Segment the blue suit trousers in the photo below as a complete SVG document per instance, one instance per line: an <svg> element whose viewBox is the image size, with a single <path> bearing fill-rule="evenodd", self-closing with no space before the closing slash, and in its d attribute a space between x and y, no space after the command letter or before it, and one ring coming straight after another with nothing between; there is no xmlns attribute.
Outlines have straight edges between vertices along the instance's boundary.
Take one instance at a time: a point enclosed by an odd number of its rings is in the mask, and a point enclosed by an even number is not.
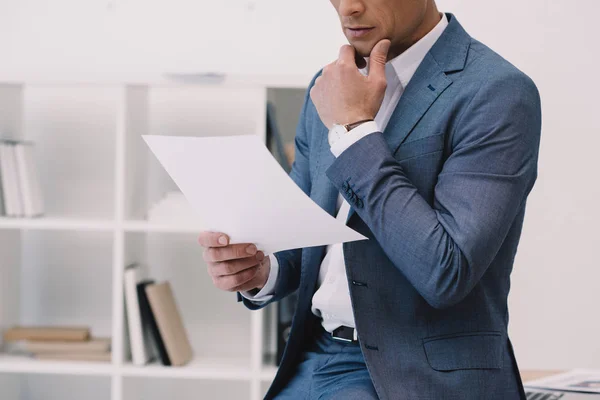
<svg viewBox="0 0 600 400"><path fill-rule="evenodd" d="M275 398L279 400L324 400L328 399L363 400L378 399L366 366L364 358L359 345L354 343L343 343L332 338L330 334L321 328L317 330L314 337L303 353L302 358L297 366L293 376L286 386Z"/></svg>

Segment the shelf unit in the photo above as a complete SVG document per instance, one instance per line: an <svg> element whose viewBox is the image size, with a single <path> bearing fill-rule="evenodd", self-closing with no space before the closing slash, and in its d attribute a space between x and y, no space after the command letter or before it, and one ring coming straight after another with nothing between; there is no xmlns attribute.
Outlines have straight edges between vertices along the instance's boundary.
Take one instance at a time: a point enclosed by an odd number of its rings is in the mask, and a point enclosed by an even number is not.
<svg viewBox="0 0 600 400"><path fill-rule="evenodd" d="M0 84L0 138L33 140L46 206L46 217L32 219L0 218L0 330L16 324L62 324L91 326L93 335L112 337L112 363L44 361L0 353L0 398L8 400L53 398L72 399L150 400L173 396L177 398L261 399L277 369L263 359L270 350L265 342L272 328L271 311L250 312L237 302L234 294L221 292L212 286L197 241L198 228L189 224L147 222L144 212L167 192L177 188L141 139L141 135L150 134L189 136L233 135L255 133L265 140L267 99L283 104L277 123L292 138L305 86L293 78L288 86L280 78L273 87L255 80L238 78L221 85L144 84ZM124 267L132 262L141 262L148 266L152 279L171 281L195 354L194 361L183 367L165 367L160 365L134 366L129 362L122 283ZM286 105L282 100L287 92L292 100Z"/></svg>

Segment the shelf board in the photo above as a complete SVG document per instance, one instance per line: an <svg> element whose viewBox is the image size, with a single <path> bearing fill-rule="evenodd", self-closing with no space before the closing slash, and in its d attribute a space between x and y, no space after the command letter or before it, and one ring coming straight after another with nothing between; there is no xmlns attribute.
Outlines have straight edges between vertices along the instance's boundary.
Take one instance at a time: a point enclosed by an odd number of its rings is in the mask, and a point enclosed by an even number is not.
<svg viewBox="0 0 600 400"><path fill-rule="evenodd" d="M128 220L123 223L124 230L128 232L148 232L171 233L200 233L202 229L194 225L181 223L182 224L172 223L167 223L151 222L143 220Z"/></svg>
<svg viewBox="0 0 600 400"><path fill-rule="evenodd" d="M189 364L179 367L168 367L155 363L143 366L135 366L130 363L124 365L121 370L123 376L135 376L163 378L182 378L224 380L240 380L247 381L251 380L252 376L249 359L219 358L195 358Z"/></svg>
<svg viewBox="0 0 600 400"><path fill-rule="evenodd" d="M249 359L223 358L195 358L187 365L180 367L169 367L154 363L143 366L134 366L130 362L120 366L105 362L54 361L50 360L38 360L32 357L6 354L0 354L0 373L22 373L95 376L109 376L119 372L122 376L139 377L164 378L199 379L243 381L251 381L252 375ZM272 380L275 374L276 368L272 367L262 372L260 378L264 381Z"/></svg>
<svg viewBox="0 0 600 400"><path fill-rule="evenodd" d="M104 219L84 219L56 217L26 218L22 218L0 217L0 230L4 229L25 230L59 230L82 231L113 231L118 225L114 220ZM180 223L167 223L151 222L143 220L127 220L122 223L123 229L128 232L147 232L180 233L197 233L201 232L201 228L190 224Z"/></svg>
<svg viewBox="0 0 600 400"><path fill-rule="evenodd" d="M36 230L60 230L83 231L110 231L114 229L115 225L114 221L105 219L88 219L66 218L43 217L37 218L20 218L0 217L0 229L18 229L23 230L27 229Z"/></svg>
<svg viewBox="0 0 600 400"><path fill-rule="evenodd" d="M74 375L101 376L110 376L113 370L112 364L107 362L82 362L64 361L38 360L30 357L4 354L0 354L0 373L28 373L51 374Z"/></svg>

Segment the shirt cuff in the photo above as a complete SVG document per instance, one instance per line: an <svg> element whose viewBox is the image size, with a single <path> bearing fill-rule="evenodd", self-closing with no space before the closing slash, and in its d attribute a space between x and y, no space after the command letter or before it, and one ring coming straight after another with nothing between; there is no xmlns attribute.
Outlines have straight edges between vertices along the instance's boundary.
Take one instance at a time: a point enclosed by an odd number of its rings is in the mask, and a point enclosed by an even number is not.
<svg viewBox="0 0 600 400"><path fill-rule="evenodd" d="M269 276L265 285L256 295L252 296L248 291L240 292L242 296L251 301L255 303L260 303L269 301L273 296L279 270L279 266L277 258L273 254L269 255L270 261L270 269Z"/></svg>
<svg viewBox="0 0 600 400"><path fill-rule="evenodd" d="M377 123L374 121L366 122L351 130L338 140L331 146L331 151L336 158L340 155L348 148L353 144L369 134L374 133L379 131Z"/></svg>

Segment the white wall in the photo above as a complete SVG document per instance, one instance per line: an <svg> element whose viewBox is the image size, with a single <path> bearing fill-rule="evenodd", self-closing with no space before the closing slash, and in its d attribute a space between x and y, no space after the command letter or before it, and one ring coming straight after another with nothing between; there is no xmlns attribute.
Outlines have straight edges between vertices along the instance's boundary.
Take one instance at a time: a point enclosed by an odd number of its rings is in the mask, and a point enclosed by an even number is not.
<svg viewBox="0 0 600 400"><path fill-rule="evenodd" d="M164 72L176 70L203 71L221 71L229 73L271 73L314 74L321 64L332 61L343 38L334 10L326 0L287 1L283 0L228 0L224 1L178 0L0 0L0 77L18 79L24 77L85 80L91 77L107 79L150 79Z"/></svg>
<svg viewBox="0 0 600 400"><path fill-rule="evenodd" d="M595 71L600 63L597 41L600 37L600 3L596 0L506 0L493 2L477 0L438 0L441 10L454 12L470 33L503 55L531 76L539 86L543 101L544 122L538 182L530 198L522 242L516 261L511 298L511 332L521 368L545 368L600 367L600 289L600 263L598 259L600 210L597 204L600 197L596 163L600 139L600 123L597 118L600 83ZM309 77L322 65L334 59L343 40L333 8L326 0L234 0L220 1L182 0L53 0L0 0L0 80L42 79L61 80L137 80L152 79L167 71L221 71L231 73L297 74Z"/></svg>
<svg viewBox="0 0 600 400"><path fill-rule="evenodd" d="M515 264L510 302L510 329L518 358L523 368L544 368L600 367L600 259L597 252L600 247L600 180L597 175L600 143L600 122L598 118L600 83L596 76L600 57L600 27L597 23L600 7L598 0L561 1L553 0L508 0L491 2L475 0L439 0L443 10L453 10L471 34L490 46L531 76L540 88L543 105L543 126L538 181L530 197L522 239Z"/></svg>

